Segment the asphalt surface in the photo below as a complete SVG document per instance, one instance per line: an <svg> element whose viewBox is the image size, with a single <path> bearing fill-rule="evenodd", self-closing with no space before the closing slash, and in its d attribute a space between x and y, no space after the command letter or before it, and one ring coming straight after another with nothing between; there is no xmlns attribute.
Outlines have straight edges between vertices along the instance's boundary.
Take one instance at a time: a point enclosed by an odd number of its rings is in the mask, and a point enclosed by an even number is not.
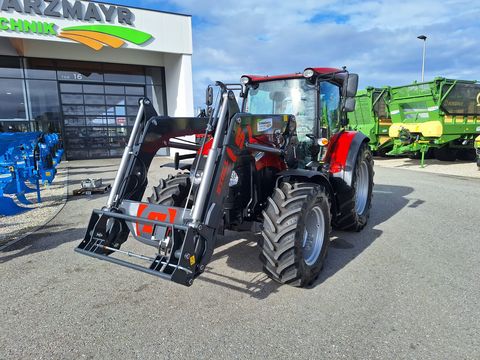
<svg viewBox="0 0 480 360"><path fill-rule="evenodd" d="M301 289L277 285L262 273L254 234L232 233L222 238L207 272L189 288L77 254L73 250L82 237L92 208L104 205L105 196L71 198L57 217L38 232L0 252L0 358L5 359L91 359L216 358L415 359L480 359L480 237L479 226L480 202L480 180L474 179L376 167L374 198L370 221L366 229L359 233L334 232L324 272L311 289ZM91 162L70 162L71 186L77 186L80 179L91 176L112 179L117 166L115 162L103 161L100 167ZM165 173L156 171L154 178Z"/></svg>

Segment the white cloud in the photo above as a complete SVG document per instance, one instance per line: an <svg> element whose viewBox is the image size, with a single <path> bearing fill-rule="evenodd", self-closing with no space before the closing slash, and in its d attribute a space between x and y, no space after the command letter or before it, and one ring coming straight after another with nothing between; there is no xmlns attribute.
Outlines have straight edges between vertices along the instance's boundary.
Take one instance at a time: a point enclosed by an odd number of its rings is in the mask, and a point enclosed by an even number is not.
<svg viewBox="0 0 480 360"><path fill-rule="evenodd" d="M170 0L172 4L194 17L194 50L193 60L195 101L197 106L201 105L206 85L216 80L237 81L241 75L247 73L274 74L296 72L310 66L325 66L340 67L344 65L361 76L360 86L400 85L420 78L422 42L415 37L421 34L428 35L427 44L426 79L438 76L480 80L479 24L480 10L475 1L451 0L438 1L426 0L404 0L400 2L385 0L356 0L330 1L306 0L301 2L264 0L226 1ZM311 22L311 18L321 20L318 24Z"/></svg>

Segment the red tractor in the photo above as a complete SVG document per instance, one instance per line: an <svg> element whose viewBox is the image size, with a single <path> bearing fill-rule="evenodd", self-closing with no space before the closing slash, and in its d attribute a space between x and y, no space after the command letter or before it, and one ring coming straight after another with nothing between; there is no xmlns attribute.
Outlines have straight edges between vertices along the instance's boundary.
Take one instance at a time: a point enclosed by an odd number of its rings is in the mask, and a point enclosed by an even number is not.
<svg viewBox="0 0 480 360"><path fill-rule="evenodd" d="M370 210L373 184L373 162L367 139L361 132L345 131L348 112L354 110L358 76L343 69L325 68L307 68L303 73L275 76L242 76L240 85L217 82L218 96L213 109L213 87L207 89L208 116L181 118L158 116L147 98L141 99L139 112L107 203L103 210L94 210L84 239L75 251L155 275L189 286L205 269L214 251L217 236L223 234L224 229L239 230L252 223L262 223L261 258L266 273L277 282L303 287L310 285L320 273L327 253L331 228L359 231L366 225ZM191 163L181 166L184 171L160 181L146 203L142 201L147 185L147 173L153 157L161 147L173 147L195 151L190 155L176 156L176 168L180 160L193 159ZM154 255L142 255L122 248L130 233L137 240L154 248ZM186 142L180 136L203 134L201 144ZM125 260L124 255L146 261L148 266ZM243 101L242 109L238 106L234 90L238 90Z"/></svg>

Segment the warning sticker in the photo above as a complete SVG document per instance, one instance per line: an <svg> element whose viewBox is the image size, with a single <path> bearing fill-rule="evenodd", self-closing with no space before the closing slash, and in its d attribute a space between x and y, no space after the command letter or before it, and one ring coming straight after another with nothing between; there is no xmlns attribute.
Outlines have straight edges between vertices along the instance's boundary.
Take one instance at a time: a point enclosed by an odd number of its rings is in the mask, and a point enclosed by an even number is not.
<svg viewBox="0 0 480 360"><path fill-rule="evenodd" d="M260 132L264 132L272 128L273 124L273 122L271 118L266 118L268 119L263 119L257 122L257 131Z"/></svg>

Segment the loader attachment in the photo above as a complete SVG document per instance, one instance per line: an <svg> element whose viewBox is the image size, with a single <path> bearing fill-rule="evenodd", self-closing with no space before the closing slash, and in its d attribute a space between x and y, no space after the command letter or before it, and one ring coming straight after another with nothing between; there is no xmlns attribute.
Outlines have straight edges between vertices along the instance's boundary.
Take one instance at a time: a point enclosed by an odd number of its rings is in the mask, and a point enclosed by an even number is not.
<svg viewBox="0 0 480 360"><path fill-rule="evenodd" d="M75 250L79 253L148 273L189 286L193 283L193 278L202 272L213 251L213 229L203 226L188 226L190 210L185 208L167 207L141 202L147 185L147 175L152 159L160 148L169 146L182 147L182 145L171 142L172 138L195 134L205 131L209 118L180 118L158 117L148 98L142 98L131 136L125 150L106 205L103 209L93 211L84 239ZM153 255L145 255L119 249L131 233L138 241L156 248ZM134 259L138 262L130 261Z"/></svg>
<svg viewBox="0 0 480 360"><path fill-rule="evenodd" d="M188 286L192 285L194 277L203 272L208 258L205 254L213 252L213 247L209 246L208 238L212 238L212 230L207 228L197 229L175 221L184 210L183 208L165 207L151 204L130 202L130 205L137 208L147 216L133 216L128 213L103 210L94 210L84 239L75 250L80 253L150 274ZM155 247L156 251L153 256L149 256L119 249L129 233L142 242ZM138 259L140 263L135 263L124 259L133 258Z"/></svg>
<svg viewBox="0 0 480 360"><path fill-rule="evenodd" d="M188 286L192 284L195 277L203 272L213 253L216 235L222 223L224 202L229 190L229 180L238 155L243 151L256 151L281 153L289 141L281 141L295 125L293 117L286 115L254 115L241 113L233 93L222 84L221 92L215 113L208 118L181 118L159 117L146 97L140 100L140 107L131 136L125 150L106 206L102 209L93 211L84 239L75 250L80 253L147 273ZM194 203L184 207L168 206L142 202L147 183L147 173L152 160L160 148L170 146L198 151L197 160L201 159L205 166L200 171L196 160L197 167L190 176L202 179L197 186L189 189ZM180 144L176 137L201 133L206 140L208 135L213 135L212 143L206 157L202 151L205 145ZM120 248L129 236L155 249L154 255L146 255ZM279 139L278 147L249 143L257 135Z"/></svg>

